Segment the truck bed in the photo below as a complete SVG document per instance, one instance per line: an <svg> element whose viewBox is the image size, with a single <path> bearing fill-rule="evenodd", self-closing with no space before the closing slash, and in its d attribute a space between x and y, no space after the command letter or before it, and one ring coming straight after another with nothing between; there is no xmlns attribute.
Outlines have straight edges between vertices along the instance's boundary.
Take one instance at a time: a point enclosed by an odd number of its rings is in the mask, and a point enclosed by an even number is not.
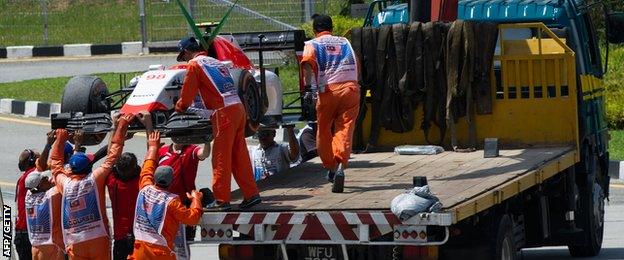
<svg viewBox="0 0 624 260"><path fill-rule="evenodd" d="M509 185L512 179L517 183L511 189L521 191L572 165L576 161L574 147L558 147L500 150L500 156L495 158L483 158L483 150L470 153L445 152L435 155L398 155L390 152L362 154L353 154L346 175L344 193L339 194L330 192L332 185L324 178L325 174L318 157L292 169L288 172L257 182L264 202L251 210L265 212L282 211L389 210L391 200L399 194L412 187L412 176L426 176L431 190L442 202L444 211L453 211L456 215L453 222L458 221L462 213L457 207L478 199L489 191L501 189ZM240 203L240 191L234 193L235 204ZM503 199L513 194L507 191ZM539 178L528 177L537 173ZM475 202L475 212L479 211ZM544 167L552 168L545 172Z"/></svg>

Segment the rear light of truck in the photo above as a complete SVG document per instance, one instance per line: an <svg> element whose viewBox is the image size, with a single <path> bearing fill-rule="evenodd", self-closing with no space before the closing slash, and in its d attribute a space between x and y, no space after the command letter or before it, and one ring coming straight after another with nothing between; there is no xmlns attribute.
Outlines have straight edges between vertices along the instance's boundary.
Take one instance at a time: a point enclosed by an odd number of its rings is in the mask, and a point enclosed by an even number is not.
<svg viewBox="0 0 624 260"><path fill-rule="evenodd" d="M425 226L411 226L395 225L393 234L394 238L394 241L400 241L421 242L427 242L428 234Z"/></svg>
<svg viewBox="0 0 624 260"><path fill-rule="evenodd" d="M201 233L202 240L206 241L215 240L223 241L232 240L235 235L233 230L232 225L211 225L211 226L207 228L202 226Z"/></svg>
<svg viewBox="0 0 624 260"><path fill-rule="evenodd" d="M253 245L236 245L236 246L228 244L219 244L219 259L228 260L232 260L236 259L237 260L245 260L254 258Z"/></svg>
<svg viewBox="0 0 624 260"><path fill-rule="evenodd" d="M437 259L438 257L438 247L436 246L403 246L403 250L402 251L403 255L403 259Z"/></svg>

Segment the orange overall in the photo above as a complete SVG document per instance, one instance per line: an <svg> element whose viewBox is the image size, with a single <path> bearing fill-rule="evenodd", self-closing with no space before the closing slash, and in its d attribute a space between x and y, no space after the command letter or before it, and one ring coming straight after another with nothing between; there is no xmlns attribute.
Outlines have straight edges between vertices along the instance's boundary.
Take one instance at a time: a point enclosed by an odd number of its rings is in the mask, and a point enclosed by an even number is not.
<svg viewBox="0 0 624 260"><path fill-rule="evenodd" d="M182 203L178 196L169 201L166 207L166 212L161 234L167 242L167 247L139 240L138 235L135 241L133 254L127 258L130 259L168 259L175 260L177 256L171 251L174 247L174 239L177 233L180 224L193 225L197 225L202 215L201 203L200 199L193 199L191 203L190 208L186 208ZM140 176L140 189L142 190L148 186L154 185L154 180L153 176L158 160L158 147L150 147L144 162ZM137 233L136 229L137 217L135 214L135 236ZM166 192L164 189L162 192Z"/></svg>
<svg viewBox="0 0 624 260"><path fill-rule="evenodd" d="M234 86L228 69L216 60L201 53L190 61L180 96L175 108L176 112L183 112L189 107L198 93L199 93L206 108L214 111L210 119L213 125L214 144L212 157L213 175L213 191L215 199L222 203L231 201L231 181L232 175L240 188L246 200L258 194L258 190L254 181L249 154L245 140L246 111L238 96L238 91Z"/></svg>
<svg viewBox="0 0 624 260"><path fill-rule="evenodd" d="M65 248L62 235L61 219L61 195L54 187L46 193L49 193L50 205L52 209L52 214L51 218L52 222L52 240L53 244L46 244L37 246L35 245L32 246L32 258L35 260L45 260L49 259L54 260L54 259L61 260L65 259Z"/></svg>
<svg viewBox="0 0 624 260"><path fill-rule="evenodd" d="M50 158L51 159L52 171L54 177L57 190L63 195L65 183L70 180L82 180L88 177L93 178L99 201L99 211L106 230L106 234L96 238L72 244L66 244L66 250L70 259L104 259L109 260L111 257L111 250L109 228L105 205L105 182L112 169L112 167L119 157L123 149L126 131L129 123L121 119L119 125L110 142L106 159L102 164L89 175L78 175L65 172L64 165L64 161L63 148L68 137L68 132L57 130L57 139L53 146Z"/></svg>
<svg viewBox="0 0 624 260"><path fill-rule="evenodd" d="M306 43L301 63L310 65L316 77L316 84L324 86L324 90L320 90L316 107L318 127L316 144L318 153L325 168L332 170L336 168L338 164L342 164L343 168L347 167L352 148L352 137L359 108L360 91L357 82L358 64L348 41L341 37L331 36L330 32L325 31L318 34L316 38ZM340 51L340 47L350 49L350 51L331 53L337 49ZM320 56L326 59L325 63L319 60L319 51L327 52ZM333 60L326 57L335 57Z"/></svg>

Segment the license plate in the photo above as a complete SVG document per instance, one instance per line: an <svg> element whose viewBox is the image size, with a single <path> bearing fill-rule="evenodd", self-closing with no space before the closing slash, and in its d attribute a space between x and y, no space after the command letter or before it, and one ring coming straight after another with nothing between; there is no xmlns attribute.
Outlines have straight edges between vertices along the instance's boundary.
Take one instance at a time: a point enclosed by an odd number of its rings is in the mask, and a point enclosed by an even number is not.
<svg viewBox="0 0 624 260"><path fill-rule="evenodd" d="M302 255L304 260L335 260L342 259L340 247L336 246L303 246L303 253Z"/></svg>

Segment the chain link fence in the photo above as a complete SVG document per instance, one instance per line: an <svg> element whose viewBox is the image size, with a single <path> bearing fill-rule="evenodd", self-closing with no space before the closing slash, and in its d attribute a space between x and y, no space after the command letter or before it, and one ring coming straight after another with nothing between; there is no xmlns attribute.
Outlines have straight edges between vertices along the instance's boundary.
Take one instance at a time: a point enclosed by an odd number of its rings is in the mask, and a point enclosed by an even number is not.
<svg viewBox="0 0 624 260"><path fill-rule="evenodd" d="M324 13L335 14L339 12L341 1L317 0L239 0L237 6L233 8L232 12L221 31L225 33L285 30L294 29L309 19L313 13ZM175 1L151 0L146 7L149 18L147 24L149 41L162 41L176 39L187 35L190 31ZM228 0L186 0L190 11L196 22L218 22L232 5L234 1Z"/></svg>
<svg viewBox="0 0 624 260"><path fill-rule="evenodd" d="M0 0L0 46L25 45L43 46L50 45L50 46L74 43L89 43L108 44L140 40L140 29L137 0Z"/></svg>
<svg viewBox="0 0 624 260"><path fill-rule="evenodd" d="M75 43L114 44L127 41L141 41L152 42L177 40L189 34L190 30L179 9L175 0L0 0L0 46L28 45L41 46L51 46ZM314 13L338 14L346 1L326 0L239 0L223 28L223 33L283 30L297 28ZM197 22L219 22L234 0L182 0ZM145 9L144 24L140 14L141 6Z"/></svg>

